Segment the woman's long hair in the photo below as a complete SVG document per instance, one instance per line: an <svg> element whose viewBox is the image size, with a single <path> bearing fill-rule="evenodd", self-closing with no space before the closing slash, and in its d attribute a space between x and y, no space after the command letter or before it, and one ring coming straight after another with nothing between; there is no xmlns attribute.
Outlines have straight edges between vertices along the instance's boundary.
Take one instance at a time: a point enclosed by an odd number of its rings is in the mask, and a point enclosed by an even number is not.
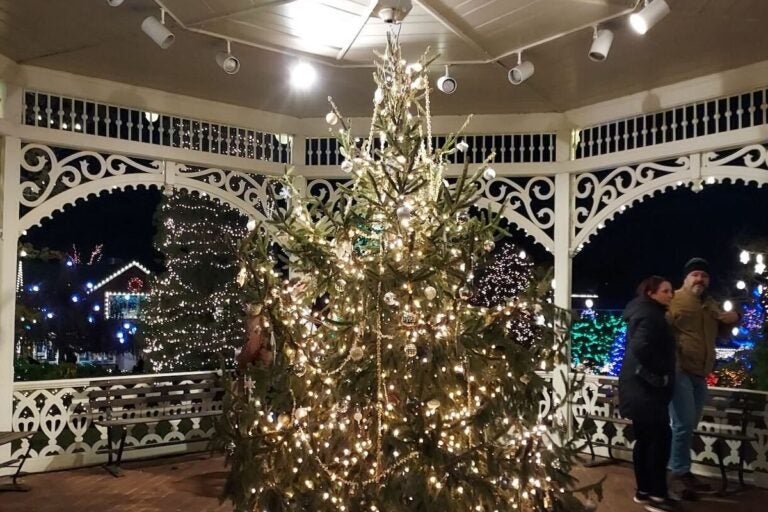
<svg viewBox="0 0 768 512"><path fill-rule="evenodd" d="M646 297L650 294L656 293L661 285L661 284L665 282L670 282L667 278L661 276L655 275L645 278L638 286L636 292L637 292L637 296Z"/></svg>

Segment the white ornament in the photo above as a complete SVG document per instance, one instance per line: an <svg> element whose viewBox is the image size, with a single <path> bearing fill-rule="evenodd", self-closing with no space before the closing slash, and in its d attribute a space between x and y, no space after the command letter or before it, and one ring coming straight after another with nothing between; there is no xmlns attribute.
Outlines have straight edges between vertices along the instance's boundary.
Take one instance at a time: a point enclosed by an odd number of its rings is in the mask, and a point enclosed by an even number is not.
<svg viewBox="0 0 768 512"><path fill-rule="evenodd" d="M245 266L241 267L236 279L237 284L241 287L244 286L245 283L247 279L247 270Z"/></svg>
<svg viewBox="0 0 768 512"><path fill-rule="evenodd" d="M404 346L404 351L406 356L410 358L412 358L416 356L418 352L416 345L412 343L409 343Z"/></svg>
<svg viewBox="0 0 768 512"><path fill-rule="evenodd" d="M396 211L397 216L401 221L410 219L411 215L411 208L408 204L404 204L400 206L399 206Z"/></svg>
<svg viewBox="0 0 768 512"><path fill-rule="evenodd" d="M462 152L466 152L467 151L469 147L467 143L464 141L462 141L456 144L456 149Z"/></svg>
<svg viewBox="0 0 768 512"><path fill-rule="evenodd" d="M440 401L436 399L432 399L427 402L427 405L429 409L433 411L439 408L440 406Z"/></svg>
<svg viewBox="0 0 768 512"><path fill-rule="evenodd" d="M468 299L472 296L472 292L467 286L460 288L458 291L459 298L463 300L467 300Z"/></svg>
<svg viewBox="0 0 768 512"><path fill-rule="evenodd" d="M304 408L300 407L295 410L294 415L297 420L301 420L307 416L308 415L308 411Z"/></svg>
<svg viewBox="0 0 768 512"><path fill-rule="evenodd" d="M362 419L362 413L358 411L354 414L353 418L354 416L355 421L360 422Z"/></svg>
<svg viewBox="0 0 768 512"><path fill-rule="evenodd" d="M364 352L362 348L359 346L355 346L351 348L349 353L350 357L353 361L357 361L361 360L364 356Z"/></svg>
<svg viewBox="0 0 768 512"><path fill-rule="evenodd" d="M333 112L328 112L330 113L326 114L325 119L328 124L333 126L337 124L339 120L337 115Z"/></svg>
<svg viewBox="0 0 768 512"><path fill-rule="evenodd" d="M255 219L251 219L247 222L246 227L249 231L253 231L255 229L256 225L256 221Z"/></svg>
<svg viewBox="0 0 768 512"><path fill-rule="evenodd" d="M495 178L496 176L496 171L492 168L488 167L483 173L483 177L487 180L491 180Z"/></svg>
<svg viewBox="0 0 768 512"><path fill-rule="evenodd" d="M425 81L423 77L419 75L411 84L411 88L415 90L423 89L425 85Z"/></svg>
<svg viewBox="0 0 768 512"><path fill-rule="evenodd" d="M383 101L384 97L384 95L383 91L379 88L378 87L375 91L374 96L374 103L378 105L379 104Z"/></svg>
<svg viewBox="0 0 768 512"><path fill-rule="evenodd" d="M384 297L384 301L386 304L391 306L396 304L397 302L397 298L395 293L390 291L390 292L385 293Z"/></svg>
<svg viewBox="0 0 768 512"><path fill-rule="evenodd" d="M484 242L483 247L486 252L492 252L495 247L495 242L492 240L488 240Z"/></svg>
<svg viewBox="0 0 768 512"><path fill-rule="evenodd" d="M348 173L352 172L354 165L349 160L345 160L341 165L341 169L343 172Z"/></svg>
<svg viewBox="0 0 768 512"><path fill-rule="evenodd" d="M437 294L437 290L433 287L431 286L427 286L424 290L424 294L427 299L431 300L435 298Z"/></svg>

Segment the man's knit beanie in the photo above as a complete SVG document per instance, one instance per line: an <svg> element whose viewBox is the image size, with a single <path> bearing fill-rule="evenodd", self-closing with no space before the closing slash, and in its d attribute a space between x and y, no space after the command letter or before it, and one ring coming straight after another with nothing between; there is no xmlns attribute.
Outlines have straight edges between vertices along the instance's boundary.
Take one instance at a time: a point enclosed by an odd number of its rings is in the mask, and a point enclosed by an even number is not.
<svg viewBox="0 0 768 512"><path fill-rule="evenodd" d="M709 263L703 258L696 257L689 260L685 265L683 271L683 276L686 276L692 272L697 271L701 271L705 272L709 275Z"/></svg>

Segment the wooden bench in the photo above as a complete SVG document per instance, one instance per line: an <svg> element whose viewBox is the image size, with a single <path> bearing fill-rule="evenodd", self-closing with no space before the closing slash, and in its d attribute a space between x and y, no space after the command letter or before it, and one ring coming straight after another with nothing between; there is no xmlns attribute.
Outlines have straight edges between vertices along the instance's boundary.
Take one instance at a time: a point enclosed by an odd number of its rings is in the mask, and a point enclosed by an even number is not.
<svg viewBox="0 0 768 512"><path fill-rule="evenodd" d="M0 485L0 492L14 491L19 492L29 491L29 488L17 482L18 476L19 478L24 463L29 456L31 448L31 442L28 442L28 446L25 454L11 460L0 463L0 468L16 467L16 471L12 476L12 484ZM15 441L31 437L35 433L34 431L14 432L8 432L4 431L0 433L0 446L11 443Z"/></svg>
<svg viewBox="0 0 768 512"><path fill-rule="evenodd" d="M727 470L724 460L729 454L728 441L738 443L739 462L737 468L739 485L744 488L744 468L745 450L749 443L757 440L757 436L748 432L761 418L760 414L766 408L766 396L758 393L750 393L734 389L709 389L708 398L703 411L703 419L710 423L717 424L717 432L706 430L702 424L693 432L701 438L714 439L714 447L721 476L721 493L725 493L728 487ZM577 416L587 422L591 422L596 426L597 422L631 427L632 421L620 416L618 408L619 399L618 380L614 378L599 378L597 403L605 407L607 415L586 414ZM592 439L592 434L584 430L586 443L591 455L591 461L586 465L591 466L614 462L613 449L632 450L627 445L612 444L610 433L606 433L609 442L599 442ZM597 461L594 446L606 446L609 458L605 461Z"/></svg>
<svg viewBox="0 0 768 512"><path fill-rule="evenodd" d="M131 388L124 389L112 387L125 384L125 380L100 381L99 385L107 389L93 391L89 393L89 409L94 424L107 428L107 448L99 451L108 453L108 460L105 467L113 476L122 476L120 465L124 450L147 448L187 443L187 440L182 440L125 447L128 428L140 424L151 424L167 421L174 421L192 418L212 417L222 414L221 401L224 390L216 383L209 379L199 382L187 382L191 377L182 375L178 377L149 377L130 381Z"/></svg>

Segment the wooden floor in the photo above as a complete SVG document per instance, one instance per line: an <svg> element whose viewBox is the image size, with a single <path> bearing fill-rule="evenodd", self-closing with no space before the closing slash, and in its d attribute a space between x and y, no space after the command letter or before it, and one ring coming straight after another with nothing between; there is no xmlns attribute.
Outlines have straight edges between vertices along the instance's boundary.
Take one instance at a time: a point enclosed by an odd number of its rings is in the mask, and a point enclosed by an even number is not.
<svg viewBox="0 0 768 512"><path fill-rule="evenodd" d="M28 493L0 493L0 512L215 512L232 510L229 503L219 504L218 497L226 474L223 459L200 456L127 463L125 477L114 478L99 467L26 476L21 481L32 488ZM606 475L603 501L598 504L598 511L641 512L643 507L632 502L634 487L632 468L628 465L614 465L592 469L578 468L575 473L582 483L591 482ZM768 490L750 489L744 492L725 498L710 497L695 503L684 503L684 512L762 512L768 510Z"/></svg>

